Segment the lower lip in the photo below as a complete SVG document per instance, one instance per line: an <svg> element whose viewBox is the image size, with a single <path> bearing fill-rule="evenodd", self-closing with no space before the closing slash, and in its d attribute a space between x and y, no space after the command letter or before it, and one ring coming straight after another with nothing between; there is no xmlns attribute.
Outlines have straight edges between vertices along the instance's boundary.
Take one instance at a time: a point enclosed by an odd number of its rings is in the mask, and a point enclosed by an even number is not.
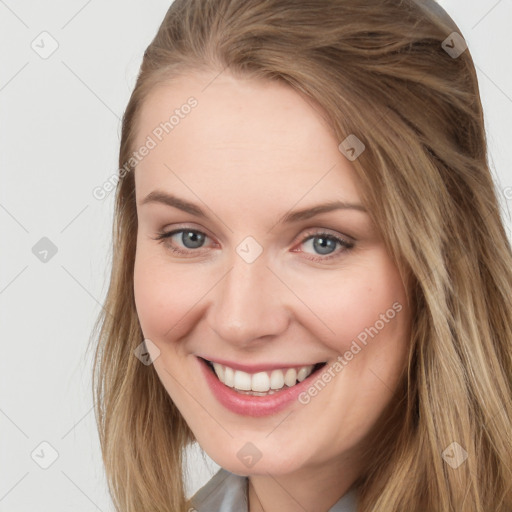
<svg viewBox="0 0 512 512"><path fill-rule="evenodd" d="M312 377L316 377L320 371L316 371L301 382L291 387L267 396L257 396L238 393L238 392L222 383L203 359L197 358L202 371L212 392L219 402L225 407L236 414L255 417L265 416L275 414L284 409L295 401L298 401L298 396L308 388Z"/></svg>

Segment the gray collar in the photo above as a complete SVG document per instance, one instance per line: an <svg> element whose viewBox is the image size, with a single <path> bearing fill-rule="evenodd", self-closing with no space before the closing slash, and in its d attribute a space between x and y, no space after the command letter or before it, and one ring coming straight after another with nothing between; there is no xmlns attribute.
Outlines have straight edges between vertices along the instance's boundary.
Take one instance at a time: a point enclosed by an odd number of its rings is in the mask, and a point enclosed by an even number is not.
<svg viewBox="0 0 512 512"><path fill-rule="evenodd" d="M218 472L200 489L196 492L192 498L192 505L196 512L248 512L248 506L246 493L247 477L234 474L220 467ZM356 512L357 502L355 490L350 490L335 504L330 508L328 512Z"/></svg>

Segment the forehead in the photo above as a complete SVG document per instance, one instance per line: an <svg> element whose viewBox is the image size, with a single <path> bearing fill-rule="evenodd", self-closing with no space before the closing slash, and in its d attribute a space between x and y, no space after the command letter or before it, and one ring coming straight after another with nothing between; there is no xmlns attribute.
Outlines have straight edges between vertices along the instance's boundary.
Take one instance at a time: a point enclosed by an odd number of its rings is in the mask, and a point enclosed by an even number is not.
<svg viewBox="0 0 512 512"><path fill-rule="evenodd" d="M172 188L180 177L186 183L203 193L211 192L214 185L216 194L245 196L245 203L264 198L282 199L287 189L296 200L303 195L324 197L327 191L332 199L355 200L358 196L356 176L350 163L338 150L339 142L323 117L319 106L286 84L261 80L236 78L225 71L220 74L203 72L186 75L158 85L149 94L143 106L137 128L136 149L151 139L154 146L138 164L135 171L137 196L145 195L155 188Z"/></svg>

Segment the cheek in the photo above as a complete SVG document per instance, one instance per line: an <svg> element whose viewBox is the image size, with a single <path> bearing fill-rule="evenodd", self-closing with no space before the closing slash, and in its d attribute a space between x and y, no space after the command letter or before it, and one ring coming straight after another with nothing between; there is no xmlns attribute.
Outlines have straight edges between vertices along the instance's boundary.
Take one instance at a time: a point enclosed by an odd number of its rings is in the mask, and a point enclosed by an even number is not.
<svg viewBox="0 0 512 512"><path fill-rule="evenodd" d="M315 327L310 322L309 327L313 332L328 334L321 336L322 341L339 353L349 350L354 340L359 340L363 346L365 341L372 339L370 334L379 331L379 339L403 333L403 313L406 309L405 292L397 270L386 258L380 257L356 269L348 269L336 276L332 275L315 279L314 283L304 283L304 294L307 289L307 305L315 316Z"/></svg>
<svg viewBox="0 0 512 512"><path fill-rule="evenodd" d="M181 268L169 264L158 252L142 246L137 249L134 268L134 293L137 312L143 333L146 338L162 341L168 337L178 338L184 334L185 328L194 318L194 306L207 290L207 285L200 286L197 277L192 276Z"/></svg>

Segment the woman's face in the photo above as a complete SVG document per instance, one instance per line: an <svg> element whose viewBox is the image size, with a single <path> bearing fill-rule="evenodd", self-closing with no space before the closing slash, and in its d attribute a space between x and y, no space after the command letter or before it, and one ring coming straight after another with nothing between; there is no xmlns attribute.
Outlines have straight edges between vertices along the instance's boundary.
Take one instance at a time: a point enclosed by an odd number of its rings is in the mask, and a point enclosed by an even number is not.
<svg viewBox="0 0 512 512"><path fill-rule="evenodd" d="M285 84L236 79L226 72L219 75L195 73L155 88L147 99L139 123L135 148L142 157L135 172L138 227L134 282L136 307L144 335L153 354L155 371L202 447L218 464L236 474L285 474L310 467L330 467L347 458L372 427L392 397L407 359L410 314L399 273L362 204L355 169L338 148L338 142L311 102ZM273 392L250 395L248 389L264 390L273 387ZM216 363L222 383L205 360ZM157 241L160 233L170 235ZM317 363L327 363L317 371Z"/></svg>

